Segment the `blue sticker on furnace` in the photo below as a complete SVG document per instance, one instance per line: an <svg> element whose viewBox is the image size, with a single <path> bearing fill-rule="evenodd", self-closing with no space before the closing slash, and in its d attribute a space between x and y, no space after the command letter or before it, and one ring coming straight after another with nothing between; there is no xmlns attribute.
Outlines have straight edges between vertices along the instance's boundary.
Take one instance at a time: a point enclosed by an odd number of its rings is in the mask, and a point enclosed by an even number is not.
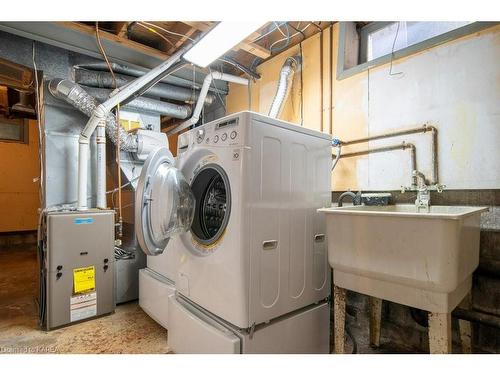
<svg viewBox="0 0 500 375"><path fill-rule="evenodd" d="M75 220L74 218L74 223L77 224L91 224L95 221L94 220L93 218L76 218Z"/></svg>

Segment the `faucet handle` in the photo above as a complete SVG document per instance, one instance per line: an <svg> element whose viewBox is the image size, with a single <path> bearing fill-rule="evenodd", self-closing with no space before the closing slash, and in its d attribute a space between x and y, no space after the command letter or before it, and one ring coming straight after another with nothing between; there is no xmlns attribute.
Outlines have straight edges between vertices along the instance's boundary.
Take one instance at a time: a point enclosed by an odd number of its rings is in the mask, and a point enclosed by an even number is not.
<svg viewBox="0 0 500 375"><path fill-rule="evenodd" d="M446 185L444 184L440 184L438 183L434 186L436 187L436 191L439 193L442 193L444 189L445 187L446 189Z"/></svg>

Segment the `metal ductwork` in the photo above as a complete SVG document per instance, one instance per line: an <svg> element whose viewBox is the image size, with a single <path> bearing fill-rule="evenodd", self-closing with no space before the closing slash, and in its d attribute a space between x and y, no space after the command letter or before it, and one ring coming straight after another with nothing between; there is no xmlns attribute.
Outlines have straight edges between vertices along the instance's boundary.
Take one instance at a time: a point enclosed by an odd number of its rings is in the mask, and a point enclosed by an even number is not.
<svg viewBox="0 0 500 375"><path fill-rule="evenodd" d="M128 65L119 64L114 62L110 62L111 69L116 73L130 76L135 77L140 77L145 74L148 70L143 68L127 66ZM159 82L161 82L178 86L191 88L200 89L201 85L197 83L193 83L193 80L192 80L171 75L166 77ZM109 67L106 62L102 61L97 62L86 63L75 65L73 68L73 72L84 69L84 70L109 72ZM221 94L227 94L227 91L221 90ZM201 72L198 74L202 74Z"/></svg>
<svg viewBox="0 0 500 375"><path fill-rule="evenodd" d="M191 114L191 105L181 105L165 102L140 96L120 108L127 110L127 109L142 112L147 112L179 119L187 119ZM112 90L89 87L84 87L85 91L100 102L103 102L109 98Z"/></svg>
<svg viewBox="0 0 500 375"><path fill-rule="evenodd" d="M149 89L143 94L147 96L159 97L184 102L193 102L197 100L199 93L189 88L175 86L163 83L157 83ZM111 73L100 71L93 71L81 69L75 69L74 74L74 79L77 84L99 88L114 89L115 87L115 82ZM116 84L117 87L121 87L135 80L136 78L119 74L115 74ZM211 104L215 99L214 94L208 94L205 99L205 104Z"/></svg>
<svg viewBox="0 0 500 375"><path fill-rule="evenodd" d="M81 86L71 81L63 79L52 79L49 83L48 87L52 95L72 105L86 115L91 117L95 109L99 106L99 102L85 91ZM116 118L112 113L108 113L106 117L106 134L116 145L117 139L117 128L119 132L120 142L120 150L131 152L136 152L138 148L138 139L137 135L127 133L122 127L117 125Z"/></svg>
<svg viewBox="0 0 500 375"><path fill-rule="evenodd" d="M288 57L282 67L280 72L280 76L276 93L274 98L270 109L268 115L273 118L279 118L283 109L284 104L288 96L292 82L294 73L297 68L301 63L301 56L294 56L292 57Z"/></svg>

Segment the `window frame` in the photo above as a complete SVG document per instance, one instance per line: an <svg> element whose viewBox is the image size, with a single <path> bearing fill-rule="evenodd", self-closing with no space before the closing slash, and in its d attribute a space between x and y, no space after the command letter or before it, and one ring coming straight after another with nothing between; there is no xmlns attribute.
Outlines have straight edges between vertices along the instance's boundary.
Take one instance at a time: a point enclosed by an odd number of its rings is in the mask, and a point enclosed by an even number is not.
<svg viewBox="0 0 500 375"><path fill-rule="evenodd" d="M500 24L500 22L475 22L425 40L396 51L392 54L390 53L372 60L358 64L352 67L346 68L346 39L348 34L347 30L348 24L353 22L340 22L339 33L338 58L337 67L337 80L341 80L375 67L385 64L391 61L391 56L393 56L393 61L453 40ZM374 22L365 26L359 30L359 45L358 62L366 60L367 48L367 34L382 28L396 21L390 21L388 22Z"/></svg>
<svg viewBox="0 0 500 375"><path fill-rule="evenodd" d="M4 143L21 144L29 145L29 120L24 118L25 119L14 119L19 121L20 122L16 124L16 121L11 120L0 116L0 122L2 122L8 124L15 124L17 125L22 127L22 132L23 136L22 140L9 139L3 138L0 137L0 143Z"/></svg>

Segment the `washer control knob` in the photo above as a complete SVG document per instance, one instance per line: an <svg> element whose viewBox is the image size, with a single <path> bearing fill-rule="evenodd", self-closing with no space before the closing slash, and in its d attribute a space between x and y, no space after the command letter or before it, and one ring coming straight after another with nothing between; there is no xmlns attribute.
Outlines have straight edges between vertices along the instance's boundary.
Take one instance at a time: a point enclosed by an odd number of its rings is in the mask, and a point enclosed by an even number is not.
<svg viewBox="0 0 500 375"><path fill-rule="evenodd" d="M204 129L198 129L196 133L196 137L197 143L201 143L203 141L205 134L205 133Z"/></svg>
<svg viewBox="0 0 500 375"><path fill-rule="evenodd" d="M236 138L237 134L237 133L236 131L232 131L230 135L230 138L234 140Z"/></svg>
<svg viewBox="0 0 500 375"><path fill-rule="evenodd" d="M221 140L224 141L227 139L227 133L223 133L221 137Z"/></svg>
<svg viewBox="0 0 500 375"><path fill-rule="evenodd" d="M216 143L218 142L219 138L218 134L217 136L216 134L213 139L213 142Z"/></svg>

